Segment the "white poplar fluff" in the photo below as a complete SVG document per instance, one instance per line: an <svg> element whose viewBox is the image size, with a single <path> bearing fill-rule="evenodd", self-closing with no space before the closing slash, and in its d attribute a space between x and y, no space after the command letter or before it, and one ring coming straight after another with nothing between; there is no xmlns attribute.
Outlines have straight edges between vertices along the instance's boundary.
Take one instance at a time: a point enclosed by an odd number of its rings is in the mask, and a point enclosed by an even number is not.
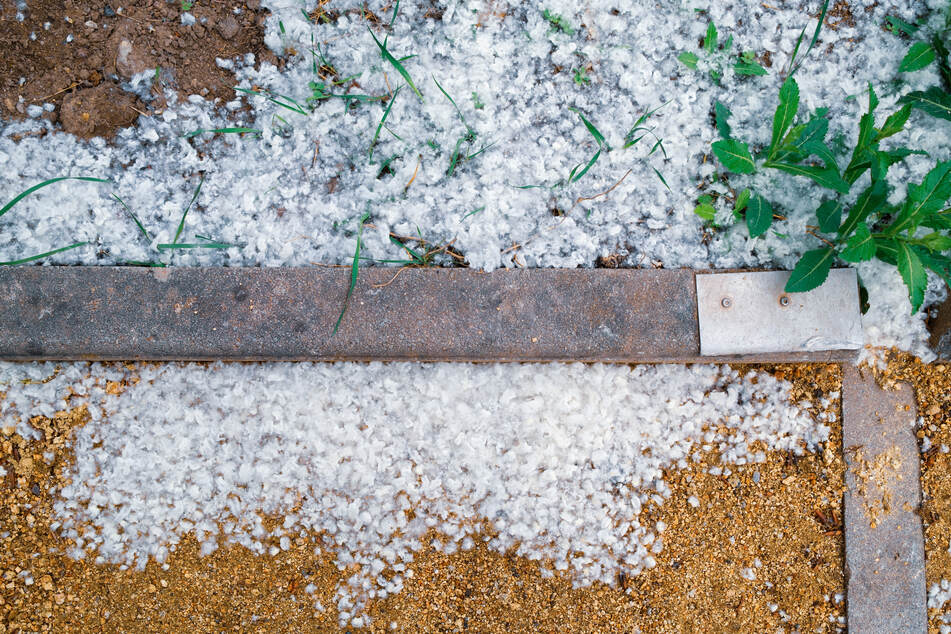
<svg viewBox="0 0 951 634"><path fill-rule="evenodd" d="M120 395L106 394L103 381L123 379L123 367L75 364L0 364L0 389L8 392L0 411L5 420L19 420L20 433L31 434L28 417L64 409L72 388L72 407L88 402L93 419L75 432L71 483L58 491L55 509L62 534L78 541L71 555L141 567L151 558L162 563L184 535L195 534L208 554L225 539L259 552L277 552L300 534L320 534L340 565L359 564L359 571L337 590L337 607L357 615L367 599L397 592L430 528L441 537L433 544L447 552L473 547L473 539L488 539L489 548L544 561L545 570L566 570L579 586L598 581L614 584L620 571L631 576L654 565L663 527L641 524L641 511L650 504L663 504L671 491L663 480L663 469L687 466L703 447L719 451L723 465L742 465L766 459L753 443L801 454L827 439L830 429L789 400L789 384L759 372L742 378L728 366L494 365L446 364L236 364L135 366L139 381ZM268 534L259 518L261 513L284 516L282 528ZM490 540L478 531L484 521L498 534Z"/></svg>

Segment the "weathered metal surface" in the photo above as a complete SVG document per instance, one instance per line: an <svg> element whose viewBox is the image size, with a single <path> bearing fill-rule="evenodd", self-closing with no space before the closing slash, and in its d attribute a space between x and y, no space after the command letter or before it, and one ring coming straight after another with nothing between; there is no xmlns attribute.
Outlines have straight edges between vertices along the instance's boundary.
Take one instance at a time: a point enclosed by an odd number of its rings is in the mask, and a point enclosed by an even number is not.
<svg viewBox="0 0 951 634"><path fill-rule="evenodd" d="M827 280L815 290L804 293L785 293L784 288L790 272L752 272L722 273L696 276L701 355L777 353L781 352L810 352L824 350L859 350L865 342L860 319L858 287L854 269L831 270Z"/></svg>
<svg viewBox="0 0 951 634"><path fill-rule="evenodd" d="M931 345L940 360L947 361L951 361L951 298L943 302L938 308L936 315L930 320L929 327L931 334Z"/></svg>
<svg viewBox="0 0 951 634"><path fill-rule="evenodd" d="M875 633L925 633L927 629L927 600L925 576L924 539L921 520L917 513L921 501L918 445L914 435L915 403L911 388L905 384L898 392L883 392L870 375L864 376L854 365L846 364L843 369L843 443L847 466L844 522L846 554L848 631L852 634Z"/></svg>
<svg viewBox="0 0 951 634"><path fill-rule="evenodd" d="M363 268L337 335L331 334L345 301L349 279L348 268L252 268L22 267L0 269L0 359L300 360L602 361L606 362L769 361L834 361L852 357L848 351L700 357L694 274L688 270L630 270L532 269L484 273L462 269L421 269Z"/></svg>

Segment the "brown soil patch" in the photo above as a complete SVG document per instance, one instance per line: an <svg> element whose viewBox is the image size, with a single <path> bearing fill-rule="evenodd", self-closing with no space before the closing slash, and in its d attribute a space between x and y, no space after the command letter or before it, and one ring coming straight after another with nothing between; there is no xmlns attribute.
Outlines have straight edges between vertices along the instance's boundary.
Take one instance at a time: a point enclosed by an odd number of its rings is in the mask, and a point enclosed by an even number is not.
<svg viewBox="0 0 951 634"><path fill-rule="evenodd" d="M926 577L928 587L943 580L951 580L951 554L948 550L951 543L951 452L951 367L945 364L924 364L907 354L891 354L886 371L880 374L879 380L886 387L902 381L909 382L915 390L918 412L923 422L917 433L921 443L927 438L930 448L922 454L921 479L923 502L921 512L925 527ZM929 631L938 633L941 610L929 610ZM951 611L946 605L943 613Z"/></svg>
<svg viewBox="0 0 951 634"><path fill-rule="evenodd" d="M575 590L566 576L543 577L539 563L490 551L483 545L450 556L424 549L410 567L415 572L398 595L369 604L373 631L457 632L614 632L777 631L838 631L845 604L835 597L844 593L841 492L843 485L840 427L834 423L832 437L821 452L798 457L786 452L769 451L765 463L732 468L732 474L710 474L717 457L707 453L704 462L666 474L673 494L664 506L651 508L642 519L667 524L656 567L632 578L620 577L616 588L602 585ZM338 631L333 595L336 584L353 571L338 571L327 551L315 554L315 536L299 537L286 552L260 557L239 546L226 546L202 558L196 540L187 537L163 567L151 561L144 571L122 571L118 566L73 560L63 554L72 545L52 531L52 490L62 485L71 457L70 434L89 417L83 407L48 418L32 420L44 437L38 441L23 439L7 426L0 437L0 464L8 473L0 489L0 632L195 631ZM820 398L840 389L841 379L837 366L779 366L771 371L795 382L795 396L812 400L818 413ZM837 414L840 403L835 399L826 411ZM122 384L103 386L121 392ZM327 609L314 610L316 600Z"/></svg>
<svg viewBox="0 0 951 634"><path fill-rule="evenodd" d="M182 98L195 93L209 99L233 100L234 74L216 66L215 57L229 58L251 52L257 60L278 61L263 43L265 11L259 10L259 0L229 3L218 0L197 0L189 11L198 21L191 27L181 24L182 3L163 0L130 0L126 2L96 0L30 0L19 21L16 1L0 3L0 43L4 51L4 63L0 65L0 110L6 118L24 117L28 106L54 103L57 109L47 117L58 120L63 102L72 94L105 85L114 87L137 72L159 68L159 80L171 84ZM117 108L86 111L93 123L68 130L77 134L110 136L138 113L124 106L122 116L116 115Z"/></svg>

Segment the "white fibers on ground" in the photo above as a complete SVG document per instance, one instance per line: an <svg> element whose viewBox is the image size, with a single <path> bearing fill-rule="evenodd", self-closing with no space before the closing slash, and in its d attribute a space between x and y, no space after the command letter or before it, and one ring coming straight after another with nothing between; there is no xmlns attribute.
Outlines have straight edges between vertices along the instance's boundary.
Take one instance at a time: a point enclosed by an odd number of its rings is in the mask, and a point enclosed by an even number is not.
<svg viewBox="0 0 951 634"><path fill-rule="evenodd" d="M80 141L64 133L34 134L49 123L39 119L7 124L0 132L0 190L12 195L44 179L68 174L110 177L114 185L64 182L36 192L0 219L0 259L11 260L87 239L92 246L60 253L48 262L102 264L152 260L172 263L279 266L346 262L353 256L356 226L365 213L373 225L364 232L363 255L378 260L406 257L388 234L421 235L435 245L453 242L473 267L489 270L509 266L593 266L597 257L617 253L635 267L792 267L801 253L822 243L805 232L820 201L816 186L799 177L776 173L729 177L733 189L755 184L783 217L766 236L751 240L742 222L708 235L693 210L703 180L711 191L726 192L709 149L717 134L709 117L717 99L732 109L734 134L755 145L768 142L778 87L802 27L811 34L820 3L700 2L617 3L552 0L543 5L475 0L448 3L436 14L417 3L403 2L392 26L373 27L413 79L421 99L381 55L360 12L364 7L389 23L393 2L334 2L339 19L312 23L301 12L314 9L314 0L266 0L268 45L291 56L282 72L267 63L254 70L250 59L219 61L236 70L240 87L266 89L304 103L313 92L315 52L344 76L360 74L350 93L379 96L402 87L374 145L385 107L381 102L347 105L343 87L324 86L336 95L303 115L241 92L228 104L169 92L170 108L120 132L115 142ZM899 94L891 81L909 43L880 28L886 14L916 22L926 7L912 0L884 4L868 0L850 3L854 21L831 19L798 74L804 115L829 106L830 138L843 161L855 139L869 81L878 89L880 118L894 111ZM876 311L865 317L871 345L899 345L928 357L920 323L890 286L903 287L892 275L865 278ZM769 76L740 78L728 67L719 83L677 61L680 52L694 51L711 19L735 50L770 55ZM951 159L951 123L913 112L909 131L888 141L927 151L931 156L913 156L893 168L889 178L897 197L935 161ZM200 242L198 234L235 244L233 248L156 251L156 244L170 242L200 177L205 176L203 190L189 214L183 241ZM566 187L548 188L594 155L597 145L572 107L583 113L603 132L610 147L582 178ZM642 113L666 103L649 122L667 150L648 157L652 137L625 151L623 137ZM902 74L902 91L925 88L937 80L934 70ZM205 134L186 140L187 132L237 125L259 128L262 135ZM152 233L147 241L111 193L123 199ZM130 86L149 100L153 71L137 77ZM449 168L457 148L470 155L486 150ZM566 29L554 27L542 10L562 17ZM460 113L438 89L436 81L453 97ZM458 145L469 127L476 138ZM933 287L925 305L937 300ZM670 190L654 174L661 171Z"/></svg>
<svg viewBox="0 0 951 634"><path fill-rule="evenodd" d="M943 578L939 583L932 584L928 591L928 599L927 606L929 610L943 610L951 599L951 582ZM951 609L941 614L938 625L940 634L951 634Z"/></svg>
<svg viewBox="0 0 951 634"><path fill-rule="evenodd" d="M685 467L702 448L720 452L724 466L764 460L764 447L803 453L828 437L829 429L789 400L787 383L758 372L742 378L728 366L490 365L448 364L318 364L136 365L137 382L120 395L107 395L93 377L120 378L123 368L70 364L46 384L21 382L54 371L53 364L0 365L1 390L10 385L2 412L7 421L20 416L20 430L29 434L28 416L64 408L70 386L90 403L93 420L75 432L72 483L61 489L55 506L62 534L78 540L74 554L141 567L151 556L161 562L184 534L194 533L208 553L223 539L263 552L282 537L321 533L340 565L359 564L359 571L337 593L342 611L400 589L402 577L427 531L435 529L447 551L470 547L485 521L493 532L489 547L547 561L556 570L567 570L578 584L613 583L620 571L630 575L651 566L660 547L657 527L640 524L640 511L650 503L661 504L670 493L662 478L665 467ZM259 513L284 516L283 528L272 534L264 530Z"/></svg>

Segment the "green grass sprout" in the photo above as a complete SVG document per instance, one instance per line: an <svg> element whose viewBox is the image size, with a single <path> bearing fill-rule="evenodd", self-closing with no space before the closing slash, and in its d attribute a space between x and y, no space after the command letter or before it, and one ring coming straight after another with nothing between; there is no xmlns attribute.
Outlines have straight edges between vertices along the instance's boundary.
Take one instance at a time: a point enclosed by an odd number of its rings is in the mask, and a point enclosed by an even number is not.
<svg viewBox="0 0 951 634"><path fill-rule="evenodd" d="M197 129L184 135L183 138L190 139L205 133L220 134L227 134L231 133L240 134L245 134L249 133L253 134L260 135L262 131L256 128L238 127L234 127L230 128L206 129Z"/></svg>
<svg viewBox="0 0 951 634"><path fill-rule="evenodd" d="M110 195L121 205L137 226L140 231L149 243L151 241L151 236L137 216L133 211L120 197L114 193Z"/></svg>
<svg viewBox="0 0 951 634"><path fill-rule="evenodd" d="M252 95L263 96L276 105L291 111L305 116L309 114L308 110L301 104L291 97L277 94L270 91L262 90L255 90L236 87L236 91Z"/></svg>
<svg viewBox="0 0 951 634"><path fill-rule="evenodd" d="M61 181L71 180L91 182L108 183L112 180L99 178L78 176L79 177L66 176L64 177L57 177L44 181L25 190L16 196L0 209L0 216L2 216L23 199L37 190Z"/></svg>
<svg viewBox="0 0 951 634"><path fill-rule="evenodd" d="M368 31L380 50L382 57L393 66L396 71L400 74L420 100L423 101L423 96L416 87L410 75L401 62L394 57L389 51L384 43L379 41L368 25Z"/></svg>
<svg viewBox="0 0 951 634"><path fill-rule="evenodd" d="M83 246L90 243L83 241L85 242L79 242L63 247L58 248L50 251L24 258L11 261L0 262L0 266L14 266L45 258L62 252Z"/></svg>
<svg viewBox="0 0 951 634"><path fill-rule="evenodd" d="M384 112L371 142L369 150L369 160L372 162L373 151L382 130L398 95L402 87L400 85L394 92Z"/></svg>
<svg viewBox="0 0 951 634"><path fill-rule="evenodd" d="M331 336L335 336L345 315L349 302L358 279L360 254L363 228L365 224L369 219L369 213L364 213L358 224L356 245L351 267L350 281L342 310L335 325Z"/></svg>
<svg viewBox="0 0 951 634"><path fill-rule="evenodd" d="M172 245L177 243L183 231L187 215L190 209L197 198L200 192L205 176L202 174L200 181L190 201L186 207L183 213L175 234Z"/></svg>
<svg viewBox="0 0 951 634"><path fill-rule="evenodd" d="M809 45L802 57L797 64L797 57L803 37L805 33L806 27L804 26L797 39L797 41L787 66L788 70L785 77L791 77L796 73L815 46L818 40L828 8L829 0L824 0L816 27Z"/></svg>

